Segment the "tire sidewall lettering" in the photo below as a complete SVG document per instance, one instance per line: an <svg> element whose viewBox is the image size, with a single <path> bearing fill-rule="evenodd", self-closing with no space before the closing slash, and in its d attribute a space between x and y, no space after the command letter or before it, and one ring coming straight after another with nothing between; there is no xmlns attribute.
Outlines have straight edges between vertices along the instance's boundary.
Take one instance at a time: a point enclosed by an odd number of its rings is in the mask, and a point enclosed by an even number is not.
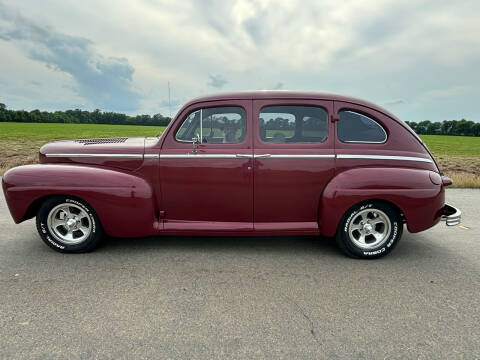
<svg viewBox="0 0 480 360"><path fill-rule="evenodd" d="M47 240L48 241L53 245L58 248L63 250L64 248L65 250L65 246L58 243L51 238L49 234L45 234L47 235L45 236Z"/></svg>
<svg viewBox="0 0 480 360"><path fill-rule="evenodd" d="M392 224L393 232L391 235L391 237L386 246L388 248L390 248L396 239L398 235L398 224L397 222L393 222Z"/></svg>
<svg viewBox="0 0 480 360"><path fill-rule="evenodd" d="M45 224L42 222L40 224L41 231L43 234L47 234L47 232Z"/></svg>

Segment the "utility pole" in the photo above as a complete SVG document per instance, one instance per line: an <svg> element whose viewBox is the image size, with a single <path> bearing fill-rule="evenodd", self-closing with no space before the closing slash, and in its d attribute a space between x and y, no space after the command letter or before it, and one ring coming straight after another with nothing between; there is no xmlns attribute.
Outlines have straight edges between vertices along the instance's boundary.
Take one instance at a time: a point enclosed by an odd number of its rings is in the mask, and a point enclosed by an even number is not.
<svg viewBox="0 0 480 360"><path fill-rule="evenodd" d="M170 85L170 81L168 81L168 101L169 115L170 119L172 117L171 110L171 94Z"/></svg>

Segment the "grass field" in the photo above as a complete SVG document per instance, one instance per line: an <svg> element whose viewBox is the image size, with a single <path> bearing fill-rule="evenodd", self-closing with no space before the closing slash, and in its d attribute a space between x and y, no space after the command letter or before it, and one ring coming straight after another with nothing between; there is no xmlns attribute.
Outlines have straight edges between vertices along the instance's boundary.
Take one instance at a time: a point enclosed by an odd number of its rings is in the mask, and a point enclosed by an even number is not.
<svg viewBox="0 0 480 360"><path fill-rule="evenodd" d="M474 156L480 156L480 137L458 136L429 135L428 135L420 135L423 141L425 142L432 153L437 155L451 155Z"/></svg>
<svg viewBox="0 0 480 360"><path fill-rule="evenodd" d="M38 150L44 143L54 140L61 139L107 137L132 136L155 136L163 131L165 127L141 126L86 124L55 124L33 123L0 123L0 176L10 167L37 162ZM443 173L453 179L455 187L475 187L480 188L480 137L422 135L421 137L434 155Z"/></svg>
<svg viewBox="0 0 480 360"><path fill-rule="evenodd" d="M124 136L128 137L137 136L154 136L162 133L165 127L145 126L123 125L84 124L70 124L30 123L10 123L0 123L0 140L7 139L21 139L44 140L101 137L113 137Z"/></svg>

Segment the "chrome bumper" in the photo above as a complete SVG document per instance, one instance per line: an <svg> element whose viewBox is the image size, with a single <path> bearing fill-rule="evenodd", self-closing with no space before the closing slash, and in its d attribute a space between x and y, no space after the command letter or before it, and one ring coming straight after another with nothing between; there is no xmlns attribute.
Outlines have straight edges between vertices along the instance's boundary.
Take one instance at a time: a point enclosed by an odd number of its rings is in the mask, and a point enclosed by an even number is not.
<svg viewBox="0 0 480 360"><path fill-rule="evenodd" d="M461 222L461 211L458 209L449 205L445 204L441 218L442 221L445 221L447 226L455 226L460 224Z"/></svg>

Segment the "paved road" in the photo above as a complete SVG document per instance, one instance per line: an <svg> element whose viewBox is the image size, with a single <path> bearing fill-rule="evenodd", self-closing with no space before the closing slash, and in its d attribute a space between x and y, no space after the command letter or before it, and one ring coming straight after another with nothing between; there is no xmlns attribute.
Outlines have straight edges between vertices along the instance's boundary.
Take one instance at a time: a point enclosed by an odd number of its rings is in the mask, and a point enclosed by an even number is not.
<svg viewBox="0 0 480 360"><path fill-rule="evenodd" d="M312 238L178 238L116 239L94 253L78 255L62 255L51 250L39 240L32 220L15 226L8 214L4 200L0 200L0 358L42 359L133 358L158 358L187 359L238 358L331 359L480 358L480 190L448 190L447 199L464 211L464 225L470 229L446 228L443 224L420 234L406 234L393 253L388 257L374 261L353 260L342 256L329 241Z"/></svg>

